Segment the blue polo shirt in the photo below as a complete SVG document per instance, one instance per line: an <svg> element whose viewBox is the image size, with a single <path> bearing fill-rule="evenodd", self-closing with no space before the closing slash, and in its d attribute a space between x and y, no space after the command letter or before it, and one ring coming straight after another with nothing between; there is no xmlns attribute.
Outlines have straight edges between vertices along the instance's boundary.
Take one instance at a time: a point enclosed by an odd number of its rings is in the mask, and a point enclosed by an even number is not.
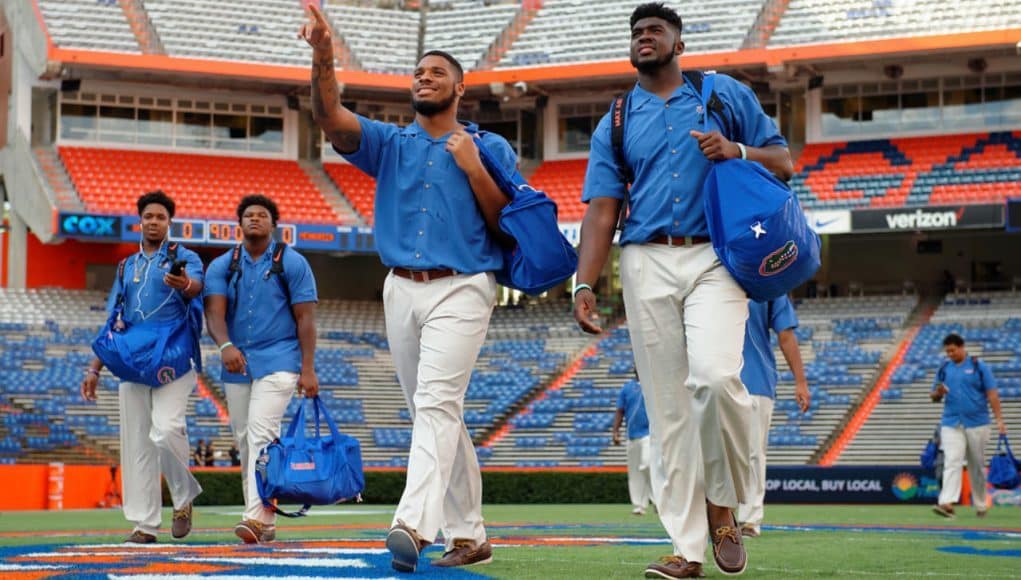
<svg viewBox="0 0 1021 580"><path fill-rule="evenodd" d="M630 96L625 124L624 153L635 177L630 192L630 213L621 236L621 244L642 243L661 235L684 236L708 236L704 211L702 188L711 163L701 152L696 139L689 134L689 130L703 131L700 96L689 83L684 83L666 101L636 84ZM737 135L729 136L731 140L755 147L787 144L775 124L765 113L752 90L725 74L716 74L715 91L725 105L729 121L737 126ZM585 204L597 197L624 199L625 185L612 149L610 112L600 120L592 138L582 200Z"/></svg>
<svg viewBox="0 0 1021 580"><path fill-rule="evenodd" d="M277 242L273 241L266 251L254 262L242 245L239 273L231 284L229 270L233 249L213 260L209 266L206 277L205 295L225 295L228 301L227 322L229 339L245 356L248 363L247 376L231 374L224 369L221 378L226 383L247 383L276 372L301 372L301 354L296 322L291 309L291 305L317 301L316 281L307 260L291 247L283 253L283 272L279 275L271 274L272 258ZM281 285L285 281L290 291L290 303Z"/></svg>
<svg viewBox="0 0 1021 580"><path fill-rule="evenodd" d="M618 394L617 409L623 410L626 421L628 439L637 439L648 436L650 434L644 399L639 382L632 380L625 383Z"/></svg>
<svg viewBox="0 0 1021 580"><path fill-rule="evenodd" d="M374 216L374 230L377 249L384 265L418 270L448 268L467 274L499 270L503 264L502 251L488 229L466 175L456 164L452 155L444 149L449 135L434 139L416 122L404 128L360 117L361 137L359 149L351 154L339 153L354 165L377 180ZM516 155L506 140L496 133L483 133L482 141L509 172L517 168ZM477 131L477 125L471 124L468 129Z"/></svg>
<svg viewBox="0 0 1021 580"><path fill-rule="evenodd" d="M769 329L778 334L785 330L797 328L798 321L794 308L786 295L768 302L749 301L749 316L747 320L743 354L744 362L741 375L741 379L750 394L775 399L779 375L777 370L776 361L769 334Z"/></svg>
<svg viewBox="0 0 1021 580"><path fill-rule="evenodd" d="M940 382L940 373L944 375L942 382L946 385L948 392L945 397L941 425L948 427L958 427L973 428L990 424L990 416L988 404L987 392L996 389L995 379L991 371L984 361L974 361L969 355L961 364L947 360L938 372L933 384L933 391Z"/></svg>
<svg viewBox="0 0 1021 580"><path fill-rule="evenodd" d="M155 252L147 256L141 251L126 258L123 271L123 276L116 279L108 297L107 311L112 313L123 284L125 301L122 318L127 324L132 325L148 322L167 323L183 319L187 314L188 306L181 292L164 284L163 279L173 265L167 256L167 242ZM177 249L177 259L186 261L185 271L189 278L201 283L204 278L202 262L196 253L178 244Z"/></svg>

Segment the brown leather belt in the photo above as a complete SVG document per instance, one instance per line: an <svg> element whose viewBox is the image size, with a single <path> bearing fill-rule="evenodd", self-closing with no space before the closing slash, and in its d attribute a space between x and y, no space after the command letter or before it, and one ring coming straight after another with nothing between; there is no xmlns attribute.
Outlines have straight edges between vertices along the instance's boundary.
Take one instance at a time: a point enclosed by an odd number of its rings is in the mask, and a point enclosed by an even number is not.
<svg viewBox="0 0 1021 580"><path fill-rule="evenodd" d="M391 270L397 276L419 282L427 282L434 280L452 276L457 274L456 270L448 269L414 270L398 267L396 267Z"/></svg>
<svg viewBox="0 0 1021 580"><path fill-rule="evenodd" d="M646 243L664 245L675 247L686 246L690 246L707 243L711 241L709 237L705 236L676 236L662 235L646 241Z"/></svg>

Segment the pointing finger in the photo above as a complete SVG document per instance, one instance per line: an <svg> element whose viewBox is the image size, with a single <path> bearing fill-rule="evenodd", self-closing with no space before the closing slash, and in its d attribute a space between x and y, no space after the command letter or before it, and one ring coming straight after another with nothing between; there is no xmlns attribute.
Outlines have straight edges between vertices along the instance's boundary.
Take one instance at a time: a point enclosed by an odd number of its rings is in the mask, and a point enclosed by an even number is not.
<svg viewBox="0 0 1021 580"><path fill-rule="evenodd" d="M327 24L324 16L320 10L315 4L314 2L311 2L307 5L309 10L316 22L322 24Z"/></svg>

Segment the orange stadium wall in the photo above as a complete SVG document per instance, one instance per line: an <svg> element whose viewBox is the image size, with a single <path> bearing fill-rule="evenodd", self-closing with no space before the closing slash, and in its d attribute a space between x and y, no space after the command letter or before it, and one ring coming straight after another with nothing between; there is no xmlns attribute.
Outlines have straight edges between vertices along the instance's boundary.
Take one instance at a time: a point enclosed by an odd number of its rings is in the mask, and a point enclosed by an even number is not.
<svg viewBox="0 0 1021 580"><path fill-rule="evenodd" d="M137 250L137 246L130 244L113 244L80 242L76 240L67 240L57 244L43 244L33 235L28 236L26 287L30 288L55 287L70 289L84 289L98 284L90 284L88 278L89 266L98 265L114 266L124 257Z"/></svg>
<svg viewBox="0 0 1021 580"><path fill-rule="evenodd" d="M25 464L23 465L0 465L0 487L3 491L0 495L0 511L60 509L94 509L104 499L110 484L110 467L102 465L63 465L63 480L51 482L51 466L46 464Z"/></svg>

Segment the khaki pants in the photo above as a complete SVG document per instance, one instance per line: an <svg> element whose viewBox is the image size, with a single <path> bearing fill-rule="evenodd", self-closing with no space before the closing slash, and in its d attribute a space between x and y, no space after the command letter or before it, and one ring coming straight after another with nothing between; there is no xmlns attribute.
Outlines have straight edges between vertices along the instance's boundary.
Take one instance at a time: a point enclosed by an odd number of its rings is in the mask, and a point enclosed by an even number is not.
<svg viewBox="0 0 1021 580"><path fill-rule="evenodd" d="M174 381L157 388L130 382L122 382L119 386L119 402L123 511L127 520L135 523L135 530L156 536L161 523L161 472L166 479L175 510L183 508L202 492L202 488L189 470L189 443L187 435L185 417L188 399L197 384L196 372L191 371Z"/></svg>
<svg viewBox="0 0 1021 580"><path fill-rule="evenodd" d="M719 262L710 244L674 247L651 245L628 245L622 250L621 267L625 304L635 360L649 416L651 435L661 446L665 481L659 515L673 542L675 553L692 562L702 562L707 545L708 527L705 501L735 509L753 487L750 461L753 408L750 397L740 379L745 325L748 313L746 295Z"/></svg>
<svg viewBox="0 0 1021 580"><path fill-rule="evenodd" d="M282 418L296 389L299 375L292 372L276 372L248 383L227 383L225 388L232 431L240 453L243 494L246 499L242 518L272 525L276 520L276 514L263 506L256 483L255 470L259 453L275 439L280 436Z"/></svg>
<svg viewBox="0 0 1021 580"><path fill-rule="evenodd" d="M755 476L755 489L751 496L746 502L739 505L737 517L740 524L751 524L757 532L761 531L760 527L764 516L764 499L765 495L768 437L775 401L768 397L752 395L751 398L755 411L757 427L751 434L753 441L752 469Z"/></svg>
<svg viewBox="0 0 1021 580"><path fill-rule="evenodd" d="M427 282L417 282L391 274L386 279L383 292L387 336L396 371L413 419L412 441L409 455L406 486L395 513L394 522L401 520L427 540L433 541L441 529L449 551L455 539L469 539L481 544L487 540L481 511L482 493L481 475L475 450L463 419L464 399L471 373L486 335L496 296L496 284L493 274L458 275Z"/></svg>
<svg viewBox="0 0 1021 580"><path fill-rule="evenodd" d="M985 470L985 451L990 435L990 425L984 425L976 428L952 427L941 426L941 447L944 452L944 465L942 485L938 501L940 505L952 505L960 502L963 466L967 463L972 493L972 502L976 510L983 511L987 509L987 496Z"/></svg>

